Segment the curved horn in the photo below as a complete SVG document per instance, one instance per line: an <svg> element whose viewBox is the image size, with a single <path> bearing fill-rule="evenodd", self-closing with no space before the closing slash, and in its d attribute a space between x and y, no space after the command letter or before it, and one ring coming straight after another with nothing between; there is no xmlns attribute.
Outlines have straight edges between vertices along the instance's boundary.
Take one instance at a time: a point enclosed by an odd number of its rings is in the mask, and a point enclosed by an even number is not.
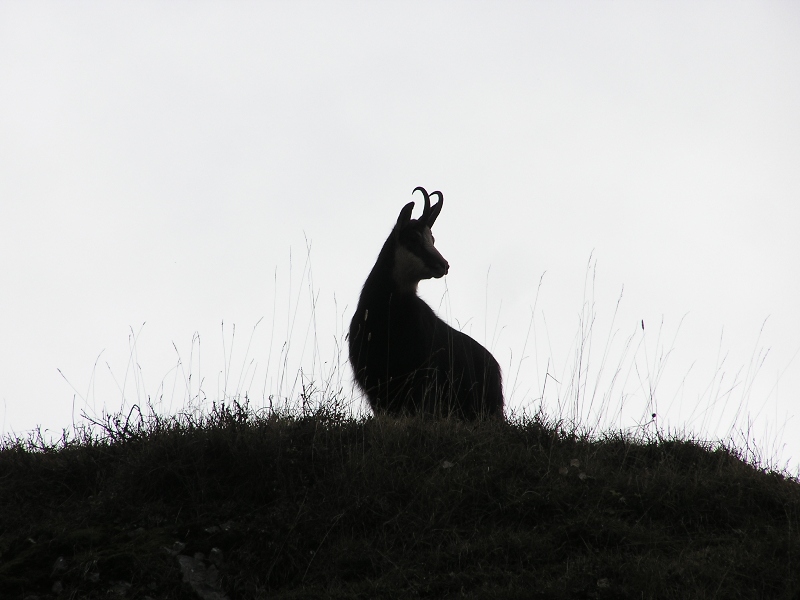
<svg viewBox="0 0 800 600"><path fill-rule="evenodd" d="M423 193L425 202L423 213L419 220L425 224L431 229L440 212L443 205L443 196L442 192L438 191L431 192L430 195L423 187L418 187L413 190L412 194L417 191L421 191ZM438 197L438 202L431 208L430 200L430 196L434 196Z"/></svg>
<svg viewBox="0 0 800 600"><path fill-rule="evenodd" d="M419 186L412 191L412 194L418 191L421 191L424 197L424 202L423 217L429 213L430 209L430 197L427 191L423 187Z"/></svg>
<svg viewBox="0 0 800 600"><path fill-rule="evenodd" d="M425 220L428 227L432 228L443 206L443 196L442 192L438 191L434 191L429 195L438 197L438 201L430 210L425 216Z"/></svg>

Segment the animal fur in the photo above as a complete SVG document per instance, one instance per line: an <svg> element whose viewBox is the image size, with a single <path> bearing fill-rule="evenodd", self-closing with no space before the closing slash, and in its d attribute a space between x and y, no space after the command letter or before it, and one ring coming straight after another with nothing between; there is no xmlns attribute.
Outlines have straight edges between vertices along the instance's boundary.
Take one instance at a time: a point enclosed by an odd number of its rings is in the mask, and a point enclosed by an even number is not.
<svg viewBox="0 0 800 600"><path fill-rule="evenodd" d="M503 417L503 398L500 366L490 352L467 335L450 327L417 295L417 284L423 279L443 277L450 266L434 246L431 228L443 205L441 192L430 193L440 201L431 208L428 193L422 188L415 188L425 195L425 208L419 220L410 218L415 203L409 203L403 208L364 285L349 331L349 356L358 384L365 394L373 411L393 414L422 413L471 419L486 417Z"/></svg>

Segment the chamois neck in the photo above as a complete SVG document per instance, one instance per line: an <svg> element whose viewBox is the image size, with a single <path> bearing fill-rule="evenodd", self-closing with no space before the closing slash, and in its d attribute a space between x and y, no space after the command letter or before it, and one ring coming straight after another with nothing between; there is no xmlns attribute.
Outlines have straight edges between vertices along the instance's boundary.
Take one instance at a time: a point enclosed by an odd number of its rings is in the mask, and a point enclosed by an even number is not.
<svg viewBox="0 0 800 600"><path fill-rule="evenodd" d="M376 262L365 283L364 288L369 291L371 295L396 296L416 296L419 281L408 277L396 263L396 245L389 239L383 247Z"/></svg>
<svg viewBox="0 0 800 600"><path fill-rule="evenodd" d="M395 271L394 260L382 265L377 263L368 277L364 285L365 291L369 291L371 296L416 296L418 283L416 281L410 284L405 284L398 282Z"/></svg>

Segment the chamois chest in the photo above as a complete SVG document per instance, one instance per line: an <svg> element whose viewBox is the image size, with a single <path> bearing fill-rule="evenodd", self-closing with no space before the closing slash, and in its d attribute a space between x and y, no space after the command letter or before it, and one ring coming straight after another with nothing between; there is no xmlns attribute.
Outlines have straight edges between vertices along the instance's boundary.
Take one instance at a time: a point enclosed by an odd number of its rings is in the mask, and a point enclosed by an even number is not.
<svg viewBox="0 0 800 600"><path fill-rule="evenodd" d="M418 296L411 294L394 294L369 302L361 303L351 323L351 359L355 358L355 362L371 372L392 375L400 375L422 367L427 358L426 351L430 346L435 316L430 308ZM355 349L357 356L352 356Z"/></svg>

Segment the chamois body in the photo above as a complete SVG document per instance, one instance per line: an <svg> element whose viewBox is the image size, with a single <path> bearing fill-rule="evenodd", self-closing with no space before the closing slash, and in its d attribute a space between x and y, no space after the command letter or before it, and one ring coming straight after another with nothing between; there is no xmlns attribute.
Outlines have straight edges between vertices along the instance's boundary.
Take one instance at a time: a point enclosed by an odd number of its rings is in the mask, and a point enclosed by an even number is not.
<svg viewBox="0 0 800 600"><path fill-rule="evenodd" d="M434 246L430 228L441 210L443 199L440 192L432 192L441 199L431 209L427 192L420 188L425 196L425 210L419 220L410 220L413 202L404 207L393 230L387 239L363 287L357 308L351 322L349 336L349 356L357 382L366 395L373 411L394 414L423 413L472 419L483 417L503 417L503 399L500 367L489 351L467 335L447 325L417 294L417 284L422 279L444 276L450 267Z"/></svg>

